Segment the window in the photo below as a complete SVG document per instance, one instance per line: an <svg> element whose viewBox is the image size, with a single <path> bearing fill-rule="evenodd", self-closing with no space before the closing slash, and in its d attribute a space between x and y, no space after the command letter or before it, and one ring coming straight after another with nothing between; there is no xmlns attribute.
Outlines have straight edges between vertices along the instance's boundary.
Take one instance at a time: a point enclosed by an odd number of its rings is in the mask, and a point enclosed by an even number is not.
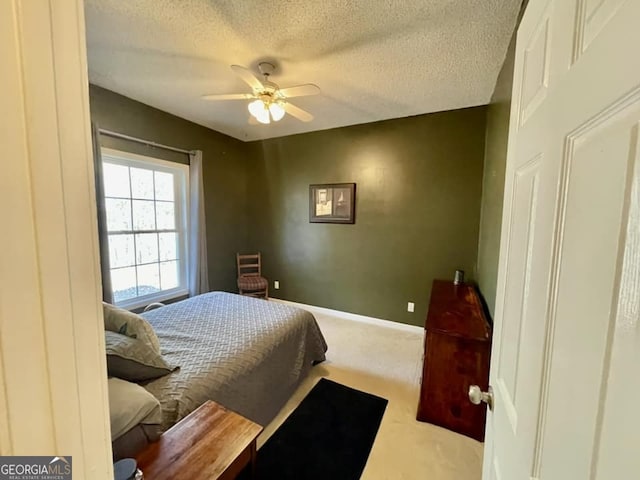
<svg viewBox="0 0 640 480"><path fill-rule="evenodd" d="M103 172L110 270L114 302L124 308L132 308L182 295L187 294L187 218L188 166L143 156L102 148Z"/></svg>

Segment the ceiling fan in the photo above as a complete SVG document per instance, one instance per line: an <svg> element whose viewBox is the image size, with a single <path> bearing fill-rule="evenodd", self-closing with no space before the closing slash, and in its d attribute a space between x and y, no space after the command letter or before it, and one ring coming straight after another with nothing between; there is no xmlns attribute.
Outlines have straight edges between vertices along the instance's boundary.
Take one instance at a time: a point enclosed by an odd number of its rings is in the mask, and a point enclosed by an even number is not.
<svg viewBox="0 0 640 480"><path fill-rule="evenodd" d="M261 62L257 67L265 80L260 80L247 68L237 65L231 65L231 69L245 82L252 88L253 93L220 94L206 95L201 98L208 100L253 100L247 105L250 113L249 123L259 122L263 124L268 124L272 121L276 122L282 119L286 113L304 122L309 122L314 119L313 115L289 102L288 98L315 95L320 93L319 87L313 84L304 84L281 89L278 85L268 79L275 69L273 64L266 62Z"/></svg>

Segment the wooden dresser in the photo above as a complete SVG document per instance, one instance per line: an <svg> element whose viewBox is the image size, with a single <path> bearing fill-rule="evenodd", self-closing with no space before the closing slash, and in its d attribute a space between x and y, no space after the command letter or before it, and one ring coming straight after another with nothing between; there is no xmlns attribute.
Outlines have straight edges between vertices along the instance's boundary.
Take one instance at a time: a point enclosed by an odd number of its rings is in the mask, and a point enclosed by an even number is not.
<svg viewBox="0 0 640 480"><path fill-rule="evenodd" d="M468 284L455 285L450 281L434 280L430 303L425 325L425 349L422 380L417 419L434 424L471 437L480 441L484 440L486 405L473 405L467 396L470 385L479 385L484 392L488 387L489 367L491 344L491 328L484 313L478 294L474 287Z"/></svg>

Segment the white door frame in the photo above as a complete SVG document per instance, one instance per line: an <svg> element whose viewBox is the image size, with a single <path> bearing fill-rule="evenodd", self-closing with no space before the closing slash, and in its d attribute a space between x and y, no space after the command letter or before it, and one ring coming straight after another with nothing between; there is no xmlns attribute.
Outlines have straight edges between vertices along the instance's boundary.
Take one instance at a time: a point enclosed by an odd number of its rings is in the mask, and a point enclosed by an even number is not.
<svg viewBox="0 0 640 480"><path fill-rule="evenodd" d="M0 455L72 455L74 478L105 480L113 478L101 295L89 107L83 0L5 0L0 3L0 55L3 73L0 77L0 145L4 146L0 179L0 219L2 223L0 273Z"/></svg>

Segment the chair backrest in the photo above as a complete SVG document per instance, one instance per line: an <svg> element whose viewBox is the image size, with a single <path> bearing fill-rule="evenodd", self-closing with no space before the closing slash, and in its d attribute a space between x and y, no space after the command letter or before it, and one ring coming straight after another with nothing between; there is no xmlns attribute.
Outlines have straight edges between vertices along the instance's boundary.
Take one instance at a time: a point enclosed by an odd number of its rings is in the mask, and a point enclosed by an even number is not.
<svg viewBox="0 0 640 480"><path fill-rule="evenodd" d="M238 277L247 276L261 276L261 253L253 254L248 254L242 255L237 252L237 267Z"/></svg>

